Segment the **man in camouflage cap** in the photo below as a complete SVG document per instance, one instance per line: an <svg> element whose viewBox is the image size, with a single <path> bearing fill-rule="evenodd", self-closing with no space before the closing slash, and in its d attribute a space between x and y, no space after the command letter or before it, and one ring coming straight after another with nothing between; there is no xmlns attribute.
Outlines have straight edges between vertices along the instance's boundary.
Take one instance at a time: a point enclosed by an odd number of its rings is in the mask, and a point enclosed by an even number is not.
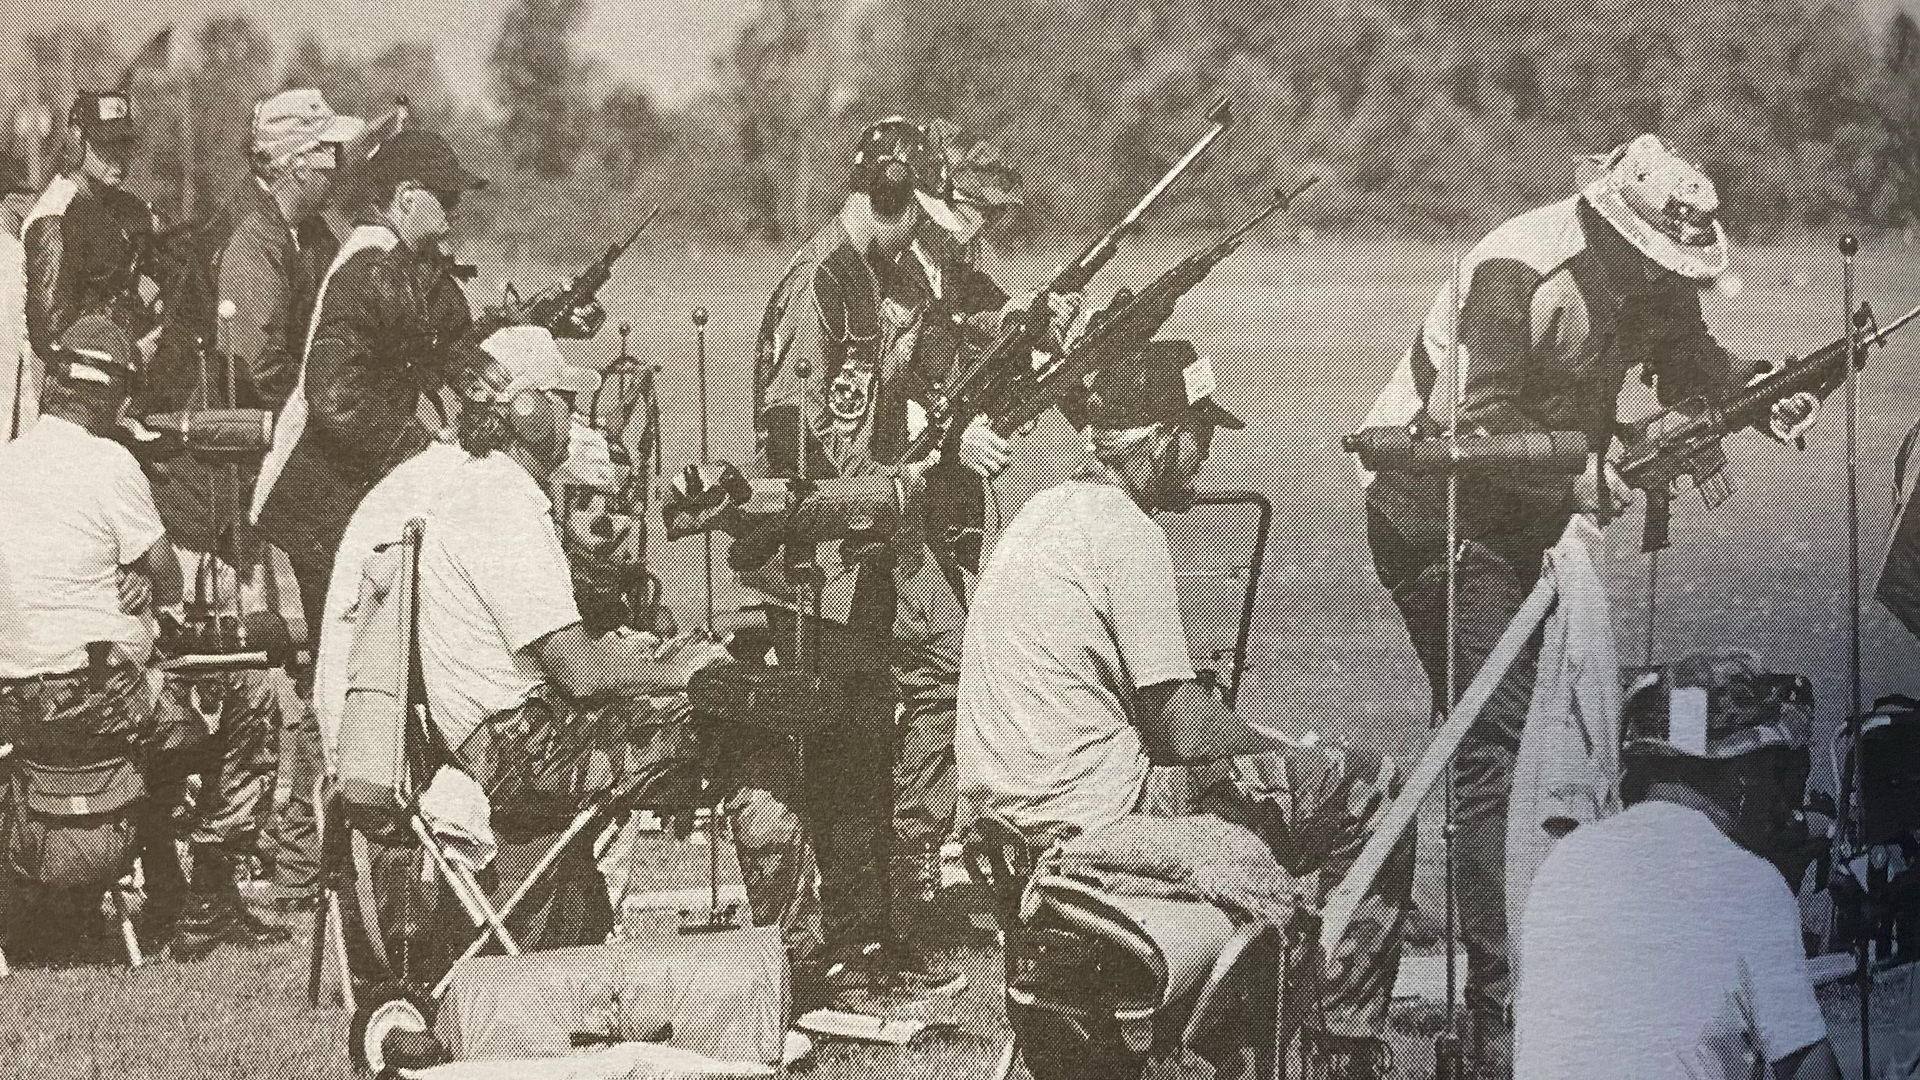
<svg viewBox="0 0 1920 1080"><path fill-rule="evenodd" d="M1809 977L1795 893L1773 861L1780 838L1791 834L1808 780L1812 693L1805 678L1764 672L1744 653L1704 653L1643 676L1631 690L1623 711L1623 813L1576 829L1554 847L1535 879L1520 938L1520 983L1516 999L1516 1075L1574 1079L1630 1076L1748 1077L1835 1078L1840 1072Z"/></svg>

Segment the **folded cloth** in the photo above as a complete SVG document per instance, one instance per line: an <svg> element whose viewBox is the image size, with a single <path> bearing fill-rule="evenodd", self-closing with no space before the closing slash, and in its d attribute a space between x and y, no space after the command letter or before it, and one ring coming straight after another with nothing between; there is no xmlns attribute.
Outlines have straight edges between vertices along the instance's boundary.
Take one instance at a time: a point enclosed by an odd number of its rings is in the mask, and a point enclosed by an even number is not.
<svg viewBox="0 0 1920 1080"><path fill-rule="evenodd" d="M1284 928L1301 906L1298 881L1279 866L1266 842L1250 830L1210 814L1172 816L1128 815L1067 840L1058 853L1058 873L1090 880L1115 895L1203 901L1219 907L1240 922L1260 921Z"/></svg>
<svg viewBox="0 0 1920 1080"><path fill-rule="evenodd" d="M400 1070L405 1080L755 1080L776 1075L774 1068L755 1062L730 1062L713 1059L686 1049L653 1043L635 1042L614 1045L588 1055L540 1059L455 1062L420 1070Z"/></svg>
<svg viewBox="0 0 1920 1080"><path fill-rule="evenodd" d="M418 802L421 814L431 832L444 842L449 860L458 862L477 873L491 863L497 851L497 842L491 826L491 808L485 793L473 778L459 769L442 765Z"/></svg>

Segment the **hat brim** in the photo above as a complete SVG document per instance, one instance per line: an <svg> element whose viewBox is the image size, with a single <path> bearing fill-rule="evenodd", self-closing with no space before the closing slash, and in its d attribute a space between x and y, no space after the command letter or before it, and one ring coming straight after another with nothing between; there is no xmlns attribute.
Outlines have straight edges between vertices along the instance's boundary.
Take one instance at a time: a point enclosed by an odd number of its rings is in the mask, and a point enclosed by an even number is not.
<svg viewBox="0 0 1920 1080"><path fill-rule="evenodd" d="M1244 430L1246 423L1209 396L1187 407L1186 416L1212 423L1217 428L1227 430Z"/></svg>
<svg viewBox="0 0 1920 1080"><path fill-rule="evenodd" d="M367 131L367 122L358 116L336 115L315 137L315 142L326 143L348 144L357 140Z"/></svg>
<svg viewBox="0 0 1920 1080"><path fill-rule="evenodd" d="M137 134L131 122L115 120L95 123L81 126L82 133L88 142L97 145L123 147L132 145L136 140Z"/></svg>
<svg viewBox="0 0 1920 1080"><path fill-rule="evenodd" d="M591 369L564 364L552 385L544 388L556 392L571 394L578 396L589 396L602 386L601 376Z"/></svg>
<svg viewBox="0 0 1920 1080"><path fill-rule="evenodd" d="M1645 738L1631 740L1622 745L1621 755L1677 760L1682 759L1713 762L1729 761L1768 749L1806 750L1807 742L1782 723L1769 723L1741 728L1723 738L1709 742L1703 753L1695 754L1684 751L1661 739Z"/></svg>
<svg viewBox="0 0 1920 1080"><path fill-rule="evenodd" d="M922 191L916 190L915 194L917 202L930 219L946 231L956 236L969 236L973 230L963 218L945 201Z"/></svg>
<svg viewBox="0 0 1920 1080"><path fill-rule="evenodd" d="M1638 250L1663 268L1686 278L1704 281L1714 279L1729 268L1728 247L1723 226L1716 220L1713 224L1713 242L1707 245L1691 246L1683 245L1656 229L1629 206L1622 195L1603 176L1589 183L1582 194L1595 210Z"/></svg>

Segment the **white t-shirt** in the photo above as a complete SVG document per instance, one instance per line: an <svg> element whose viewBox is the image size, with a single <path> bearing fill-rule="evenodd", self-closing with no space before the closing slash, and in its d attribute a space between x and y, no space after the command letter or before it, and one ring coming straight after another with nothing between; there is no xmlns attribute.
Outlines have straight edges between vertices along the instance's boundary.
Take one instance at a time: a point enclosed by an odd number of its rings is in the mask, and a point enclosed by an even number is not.
<svg viewBox="0 0 1920 1080"><path fill-rule="evenodd" d="M0 441L10 440L31 426L38 413L39 391L35 381L38 374L38 361L29 355L25 316L25 250L20 240L4 230L0 230Z"/></svg>
<svg viewBox="0 0 1920 1080"><path fill-rule="evenodd" d="M86 665L88 642L115 641L138 661L144 661L151 648L151 633L143 621L121 611L117 571L148 553L164 534L147 479L128 450L60 417L46 416L13 441L0 445L0 679L74 671Z"/></svg>
<svg viewBox="0 0 1920 1080"><path fill-rule="evenodd" d="M983 570L963 638L955 747L959 790L981 812L998 812L1026 831L1061 825L1091 828L1131 811L1149 766L1132 713L1135 690L1194 677L1166 532L1120 489L1103 483L1071 481L1033 496L1003 532Z"/></svg>
<svg viewBox="0 0 1920 1080"><path fill-rule="evenodd" d="M455 445L437 441L384 477L362 500L349 522L337 554L327 592L315 664L314 706L330 770L334 765L339 723L348 688L348 661L353 641L353 623L346 617L358 598L363 567L378 546L398 541L408 520L426 515L438 490L470 457Z"/></svg>
<svg viewBox="0 0 1920 1080"><path fill-rule="evenodd" d="M1777 868L1733 843L1703 813L1673 803L1649 800L1609 819L1578 828L1555 846L1535 877L1522 927L1520 977L1515 1003L1516 1080L1722 1080L1749 1080L1761 1058L1771 1064L1828 1036L1807 972L1796 900Z"/></svg>
<svg viewBox="0 0 1920 1080"><path fill-rule="evenodd" d="M540 662L526 648L548 635L580 622L569 568L545 493L520 464L503 453L461 461L429 502L429 519L422 548L419 590L422 671L432 712L450 747L456 751L485 718L523 703L546 679Z"/></svg>

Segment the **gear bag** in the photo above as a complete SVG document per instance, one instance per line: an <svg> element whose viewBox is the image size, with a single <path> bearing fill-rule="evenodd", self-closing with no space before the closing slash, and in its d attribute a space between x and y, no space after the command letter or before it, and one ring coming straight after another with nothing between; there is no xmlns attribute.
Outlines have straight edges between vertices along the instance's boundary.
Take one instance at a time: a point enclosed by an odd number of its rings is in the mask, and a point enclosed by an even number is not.
<svg viewBox="0 0 1920 1080"><path fill-rule="evenodd" d="M417 518L409 522L400 541L381 546L363 565L358 596L349 614L354 629L347 664L347 687L337 738L339 794L349 806L396 811L410 804L417 779L432 776L428 750L445 745L425 712L417 649L417 603L418 555L425 522Z"/></svg>
<svg viewBox="0 0 1920 1080"><path fill-rule="evenodd" d="M6 788L5 853L10 870L24 880L49 889L106 888L130 871L137 852L132 810L147 790L136 764L122 756L81 766L57 767L23 760L14 762Z"/></svg>

